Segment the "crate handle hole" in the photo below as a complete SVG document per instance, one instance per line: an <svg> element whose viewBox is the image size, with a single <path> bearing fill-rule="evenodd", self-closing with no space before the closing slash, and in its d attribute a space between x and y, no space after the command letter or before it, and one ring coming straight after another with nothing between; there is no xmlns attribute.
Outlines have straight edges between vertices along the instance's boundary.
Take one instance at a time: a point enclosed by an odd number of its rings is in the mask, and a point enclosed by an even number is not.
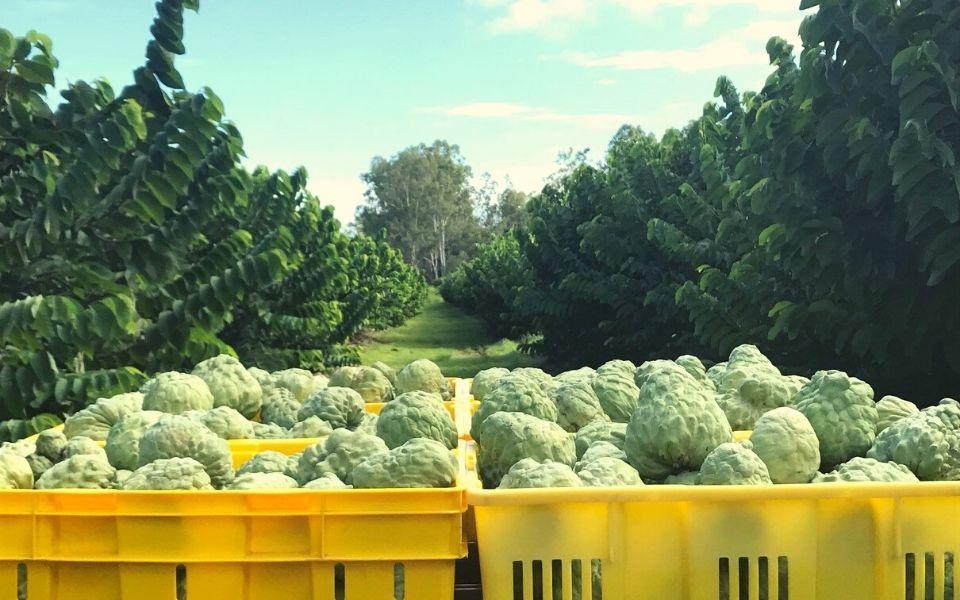
<svg viewBox="0 0 960 600"><path fill-rule="evenodd" d="M24 563L17 563L17 600L28 600L28 574L27 565Z"/></svg>
<svg viewBox="0 0 960 600"><path fill-rule="evenodd" d="M394 596L395 600L405 600L405 572L403 563L398 562L394 564Z"/></svg>
<svg viewBox="0 0 960 600"><path fill-rule="evenodd" d="M346 593L345 576L345 568L343 563L336 563L334 567L334 596L335 600L345 600Z"/></svg>

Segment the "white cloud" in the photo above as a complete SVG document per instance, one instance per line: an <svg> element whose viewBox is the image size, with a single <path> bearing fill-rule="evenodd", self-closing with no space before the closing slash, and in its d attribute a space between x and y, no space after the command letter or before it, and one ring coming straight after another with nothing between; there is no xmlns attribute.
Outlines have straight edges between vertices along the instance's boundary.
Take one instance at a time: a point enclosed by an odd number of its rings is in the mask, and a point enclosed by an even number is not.
<svg viewBox="0 0 960 600"><path fill-rule="evenodd" d="M636 50L607 55L597 55L573 51L564 52L556 55L545 55L543 59L555 59L588 68L609 68L619 70L655 70L664 69L688 72L767 64L768 60L765 50L765 41L777 34L796 44L800 41L797 33L798 23L792 20L755 22L743 28L731 31L723 37L691 49L651 50Z"/></svg>
<svg viewBox="0 0 960 600"><path fill-rule="evenodd" d="M487 119L507 119L530 122L562 122L581 126L590 129L608 129L615 128L622 124L635 121L636 116L616 113L567 113L555 111L550 109L519 104L499 102L478 102L446 107L428 107L417 109L417 112L425 112L441 114L448 116Z"/></svg>
<svg viewBox="0 0 960 600"><path fill-rule="evenodd" d="M601 78L596 81L597 85L608 86L614 85L618 82L616 80L608 78Z"/></svg>
<svg viewBox="0 0 960 600"><path fill-rule="evenodd" d="M585 0L515 0L506 6L506 14L495 19L491 24L492 31L503 32L529 30L538 30L547 26L556 27L579 21L591 13L590 3Z"/></svg>
<svg viewBox="0 0 960 600"><path fill-rule="evenodd" d="M798 14L798 2L794 0L472 0L482 6L501 13L490 22L490 29L497 33L524 31L534 31L541 34L557 36L579 23L590 22L596 18L599 9L609 7L624 9L638 17L647 17L660 10L669 9L681 10L686 25L697 26L707 23L716 9L731 7L748 8L767 15L782 13L787 14Z"/></svg>

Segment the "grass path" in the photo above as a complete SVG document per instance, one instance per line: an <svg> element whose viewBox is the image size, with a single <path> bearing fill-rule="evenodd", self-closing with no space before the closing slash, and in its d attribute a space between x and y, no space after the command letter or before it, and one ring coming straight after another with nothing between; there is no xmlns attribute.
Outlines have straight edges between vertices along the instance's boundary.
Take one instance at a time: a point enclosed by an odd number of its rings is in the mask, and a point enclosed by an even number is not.
<svg viewBox="0 0 960 600"><path fill-rule="evenodd" d="M432 291L421 313L400 327L372 333L365 342L361 351L362 364L382 361L398 370L415 359L426 358L438 364L445 375L455 377L471 377L480 370L495 366L510 368L537 365L538 360L518 351L516 343L509 340L493 340L485 333L479 320L444 302L437 292Z"/></svg>

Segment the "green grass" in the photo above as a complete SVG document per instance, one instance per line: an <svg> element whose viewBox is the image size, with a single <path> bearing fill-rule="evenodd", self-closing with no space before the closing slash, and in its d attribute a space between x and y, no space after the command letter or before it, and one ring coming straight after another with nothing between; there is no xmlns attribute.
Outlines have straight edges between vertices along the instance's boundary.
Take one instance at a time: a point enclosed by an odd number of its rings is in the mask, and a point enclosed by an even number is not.
<svg viewBox="0 0 960 600"><path fill-rule="evenodd" d="M381 360L397 370L416 359L426 358L436 363L447 377L471 377L481 370L496 366L510 368L539 365L538 360L519 351L515 342L508 340L494 340L485 333L479 320L444 302L437 292L432 290L422 312L399 327L372 333L365 339L360 353L363 365Z"/></svg>

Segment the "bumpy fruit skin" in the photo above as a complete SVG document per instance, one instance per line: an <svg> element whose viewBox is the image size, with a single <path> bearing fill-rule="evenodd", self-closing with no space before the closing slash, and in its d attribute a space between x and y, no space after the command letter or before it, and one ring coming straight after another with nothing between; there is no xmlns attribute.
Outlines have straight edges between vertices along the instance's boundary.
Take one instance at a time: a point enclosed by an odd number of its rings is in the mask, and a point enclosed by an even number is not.
<svg viewBox="0 0 960 600"><path fill-rule="evenodd" d="M470 392L474 400L482 402L487 396L496 386L500 379L510 374L510 370L503 368L495 367L480 371L474 377L471 386Z"/></svg>
<svg viewBox="0 0 960 600"><path fill-rule="evenodd" d="M793 400L794 407L805 415L816 432L820 444L821 470L830 469L857 456L863 456L874 442L878 413L873 399L874 393L869 384L840 371L819 371L798 391Z"/></svg>
<svg viewBox="0 0 960 600"><path fill-rule="evenodd" d="M194 459L202 465L209 476L214 487L221 488L233 478L232 458L227 442L201 424L182 416L166 416L147 429L140 441L139 456L139 466L143 466L157 460L177 457Z"/></svg>
<svg viewBox="0 0 960 600"><path fill-rule="evenodd" d="M243 464L236 472L237 477L249 473L282 473L296 479L297 473L297 460L280 452L268 450L256 454Z"/></svg>
<svg viewBox="0 0 960 600"><path fill-rule="evenodd" d="M639 395L639 389L632 377L620 371L613 370L597 374L590 382L593 389L604 412L613 422L628 422L633 412L636 408Z"/></svg>
<svg viewBox="0 0 960 600"><path fill-rule="evenodd" d="M155 411L173 414L178 414L191 410L208 410L214 407L214 397L205 380L195 375L176 372L165 372L158 375L144 384L142 388L144 394L142 405L143 411Z"/></svg>
<svg viewBox="0 0 960 600"><path fill-rule="evenodd" d="M786 406L790 403L796 391L795 387L785 378L778 373L763 371L757 371L746 375L737 389L728 389L718 397L718 402L725 413L733 429L738 430L752 429L757 420L765 413L776 408Z"/></svg>
<svg viewBox="0 0 960 600"><path fill-rule="evenodd" d="M352 489L353 486L345 484L335 475L331 473L328 473L308 482L302 486L303 489L324 490L332 489L333 490Z"/></svg>
<svg viewBox="0 0 960 600"><path fill-rule="evenodd" d="M700 483L704 485L755 485L772 484L766 464L753 451L743 445L731 441L720 445L708 454L704 460L700 470Z"/></svg>
<svg viewBox="0 0 960 600"><path fill-rule="evenodd" d="M936 406L925 408L917 414L897 421L881 432L866 456L885 462L890 461L904 465L924 481L960 480L960 404L951 399L944 399Z"/></svg>
<svg viewBox="0 0 960 600"><path fill-rule="evenodd" d="M691 355L680 355L674 362L686 370L692 377L698 381L708 389L716 389L712 380L707 376L705 367L702 362L698 357Z"/></svg>
<svg viewBox="0 0 960 600"><path fill-rule="evenodd" d="M36 482L35 489L107 489L111 487L111 483L115 470L104 457L93 455L77 455L56 464L45 472Z"/></svg>
<svg viewBox="0 0 960 600"><path fill-rule="evenodd" d="M579 471L581 467L587 463L602 457L610 457L625 461L627 460L626 455L622 449L609 442L596 442L585 451L574 466L574 471Z"/></svg>
<svg viewBox="0 0 960 600"><path fill-rule="evenodd" d="M543 420L524 413L510 412L498 412L489 417L484 423L479 437L478 470L486 488L497 488L502 478L513 465L524 458L530 458L539 461L555 461L572 467L576 458L575 447L573 437L554 422Z"/></svg>
<svg viewBox="0 0 960 600"><path fill-rule="evenodd" d="M124 415L142 410L143 394L139 392L131 392L107 398L100 398L94 403L66 418L63 431L68 439L79 436L87 437L96 441L105 441L111 427Z"/></svg>
<svg viewBox="0 0 960 600"><path fill-rule="evenodd" d="M435 363L426 359L419 359L408 364L399 371L396 376L396 390L399 394L417 390L439 394L443 400L449 399L451 394L450 386L440 369Z"/></svg>
<svg viewBox="0 0 960 600"><path fill-rule="evenodd" d="M686 471L677 474L668 476L664 481L664 485L701 485L700 471Z"/></svg>
<svg viewBox="0 0 960 600"><path fill-rule="evenodd" d="M38 454L31 454L25 457L33 474L34 479L37 480L45 472L51 468L55 463L45 456Z"/></svg>
<svg viewBox="0 0 960 600"><path fill-rule="evenodd" d="M39 433L36 442L36 453L47 458L55 463L60 461L63 457L63 452L67 444L67 438L61 430L57 429L48 429Z"/></svg>
<svg viewBox="0 0 960 600"><path fill-rule="evenodd" d="M637 469L644 481L662 481L669 475L700 468L707 455L716 447L732 440L732 431L724 414L715 400L715 396L681 368L659 370L650 374L641 388L638 406L627 426L624 449L632 466Z"/></svg>
<svg viewBox="0 0 960 600"><path fill-rule="evenodd" d="M595 372L597 374L603 375L609 372L618 372L627 377L633 378L636 372L637 366L629 360L616 359L607 362L597 368Z"/></svg>
<svg viewBox="0 0 960 600"><path fill-rule="evenodd" d="M119 469L114 472L114 475L111 481L110 489L122 489L122 484L132 475L133 471Z"/></svg>
<svg viewBox="0 0 960 600"><path fill-rule="evenodd" d="M389 380L392 386L396 387L396 371L392 367L385 363L381 361L376 361L370 365L370 367L379 371Z"/></svg>
<svg viewBox="0 0 960 600"><path fill-rule="evenodd" d="M870 458L856 457L838 466L834 471L827 473L819 473L813 478L812 483L848 482L919 482L917 478L906 466L893 462L883 462Z"/></svg>
<svg viewBox="0 0 960 600"><path fill-rule="evenodd" d="M743 382L761 372L780 374L779 370L772 363L756 346L749 344L743 344L732 350L720 376L720 382L717 386L717 391L722 392L738 389Z"/></svg>
<svg viewBox="0 0 960 600"><path fill-rule="evenodd" d="M371 413L365 413L363 419L360 424L355 427L353 431L365 433L371 435L377 435L377 427L379 416Z"/></svg>
<svg viewBox="0 0 960 600"><path fill-rule="evenodd" d="M736 430L752 429L757 419L767 411L790 404L799 387L795 381L782 375L778 369L754 345L741 345L734 349L719 376L716 388L720 395L718 401L726 414L732 428ZM708 375L705 380L712 380Z"/></svg>
<svg viewBox="0 0 960 600"><path fill-rule="evenodd" d="M333 429L329 423L316 416L311 416L294 424L289 430L289 437L293 439L316 438L324 438L332 433Z"/></svg>
<svg viewBox="0 0 960 600"><path fill-rule="evenodd" d="M438 395L426 392L414 391L401 394L383 407L377 421L376 434L392 449L400 446L413 438L426 438L442 443L446 448L451 449L457 447L458 435L455 423Z"/></svg>
<svg viewBox="0 0 960 600"><path fill-rule="evenodd" d="M357 465L352 474L352 482L355 488L440 488L453 486L456 478L457 468L456 458L445 445L434 440L422 438L414 438L384 454L373 455Z"/></svg>
<svg viewBox="0 0 960 600"><path fill-rule="evenodd" d="M69 440L64 450L63 454L64 458L69 458L73 456L86 454L91 455L96 455L101 456L106 460L106 455L105 450L98 445L95 441L89 438L81 436L77 436Z"/></svg>
<svg viewBox="0 0 960 600"><path fill-rule="evenodd" d="M618 423L603 421L595 421L583 427L576 433L575 440L576 453L578 458L582 457L588 449L593 445L600 442L608 442L620 449L623 450L627 424L625 423Z"/></svg>
<svg viewBox="0 0 960 600"><path fill-rule="evenodd" d="M728 363L724 361L715 364L706 370L706 374L708 379L712 381L715 389L719 389Z"/></svg>
<svg viewBox="0 0 960 600"><path fill-rule="evenodd" d="M584 485L591 487L611 487L644 485L638 472L625 461L619 458L611 456L602 456L589 461L581 461L576 471Z"/></svg>
<svg viewBox="0 0 960 600"><path fill-rule="evenodd" d="M282 473L265 473L255 472L236 476L224 489L233 490L281 489L291 489L299 487L297 482L292 478Z"/></svg>
<svg viewBox="0 0 960 600"><path fill-rule="evenodd" d="M34 485L34 478L33 473L29 464L25 458L11 451L0 451L0 489L31 489Z"/></svg>
<svg viewBox="0 0 960 600"><path fill-rule="evenodd" d="M553 377L542 369L534 367L521 367L513 370L511 374L515 376L525 378L541 386L547 386L553 382Z"/></svg>
<svg viewBox="0 0 960 600"><path fill-rule="evenodd" d="M918 407L911 402L897 397L888 395L880 399L876 405L879 414L876 430L877 434L890 426L894 423L902 419L918 414L920 411Z"/></svg>
<svg viewBox="0 0 960 600"><path fill-rule="evenodd" d="M551 397L556 405L558 414L557 422L566 431L574 433L593 421L609 421L610 419L603 410L598 397L590 383L590 378L581 378L560 382L557 388L551 393Z"/></svg>
<svg viewBox="0 0 960 600"><path fill-rule="evenodd" d="M757 420L748 443L750 448L760 457L767 466L771 481L776 484L788 484L809 483L819 468L821 461L819 449L819 441L813 428L803 413L789 407L782 407L767 412Z"/></svg>
<svg viewBox="0 0 960 600"><path fill-rule="evenodd" d="M298 481L303 484L330 472L347 484L353 484L352 475L356 466L365 460L380 454L387 454L389 450L384 441L378 437L345 429L337 429L323 442L307 448L300 457L298 464Z"/></svg>
<svg viewBox="0 0 960 600"><path fill-rule="evenodd" d="M556 487L582 487L583 483L578 475L566 464L550 461L539 462L530 458L525 458L514 464L504 476L498 486L499 489L545 488Z"/></svg>
<svg viewBox="0 0 960 600"><path fill-rule="evenodd" d="M578 369L565 371L557 375L553 378L555 383L559 383L560 384L571 381L584 380L589 380L596 375L596 370L590 367L583 367Z"/></svg>
<svg viewBox="0 0 960 600"><path fill-rule="evenodd" d="M638 388L642 388L644 384L652 375L667 372L690 375L688 371L674 361L662 359L646 361L637 367L633 377L635 384Z"/></svg>
<svg viewBox="0 0 960 600"><path fill-rule="evenodd" d="M556 406L543 389L535 380L523 375L512 374L501 379L496 386L479 406L473 416L471 427L471 435L476 440L480 437L484 421L493 414L499 412L521 412L541 419L556 422L558 415Z"/></svg>
<svg viewBox="0 0 960 600"><path fill-rule="evenodd" d="M347 428L354 428L362 422L365 412L363 399L358 392L350 388L333 386L318 390L311 394L303 404L298 413L298 420L302 421L312 416L316 416L330 424L334 429Z"/></svg>
<svg viewBox="0 0 960 600"><path fill-rule="evenodd" d="M35 453L36 449L36 444L34 440L26 439L21 439L14 442L5 442L0 445L0 451L10 452L18 455L22 457Z"/></svg>
<svg viewBox="0 0 960 600"><path fill-rule="evenodd" d="M263 396L261 411L261 422L275 424L285 428L291 427L296 423L301 404L290 390L282 387L275 387L266 392Z"/></svg>
<svg viewBox="0 0 960 600"><path fill-rule="evenodd" d="M291 392L297 401L301 402L307 398L312 392L316 390L319 382L314 378L314 374L308 370L297 368L291 368L283 370L276 371L271 374L271 380L274 388L286 389Z"/></svg>
<svg viewBox="0 0 960 600"><path fill-rule="evenodd" d="M250 439L255 438L251 422L233 408L226 406L219 406L204 412L199 419L206 427L224 439Z"/></svg>
<svg viewBox="0 0 960 600"><path fill-rule="evenodd" d="M214 399L214 406L227 406L235 409L248 419L254 418L260 410L262 401L262 389L258 382L236 358L228 355L221 355L199 362L191 372L205 381Z"/></svg>
<svg viewBox="0 0 960 600"><path fill-rule="evenodd" d="M289 438L289 431L285 428L273 423L253 423L252 426L255 439L285 439Z"/></svg>
<svg viewBox="0 0 960 600"><path fill-rule="evenodd" d="M251 367L246 370L260 384L262 393L265 394L270 389L274 387L272 376L268 371L257 367Z"/></svg>
<svg viewBox="0 0 960 600"><path fill-rule="evenodd" d="M131 413L124 416L112 427L106 440L105 449L108 460L117 469L132 471L139 467L139 453L140 441L147 429L156 423L165 416L162 412L146 410L144 411Z"/></svg>
<svg viewBox="0 0 960 600"><path fill-rule="evenodd" d="M342 387L354 389L363 399L365 403L387 402L393 399L395 392L394 386L386 376L380 371L371 367L362 366L358 367L343 367L335 371L329 381L329 387Z"/></svg>
<svg viewBox="0 0 960 600"><path fill-rule="evenodd" d="M202 464L191 458L173 457L175 458L160 459L140 467L119 482L119 489L126 490L212 490L211 480Z"/></svg>

